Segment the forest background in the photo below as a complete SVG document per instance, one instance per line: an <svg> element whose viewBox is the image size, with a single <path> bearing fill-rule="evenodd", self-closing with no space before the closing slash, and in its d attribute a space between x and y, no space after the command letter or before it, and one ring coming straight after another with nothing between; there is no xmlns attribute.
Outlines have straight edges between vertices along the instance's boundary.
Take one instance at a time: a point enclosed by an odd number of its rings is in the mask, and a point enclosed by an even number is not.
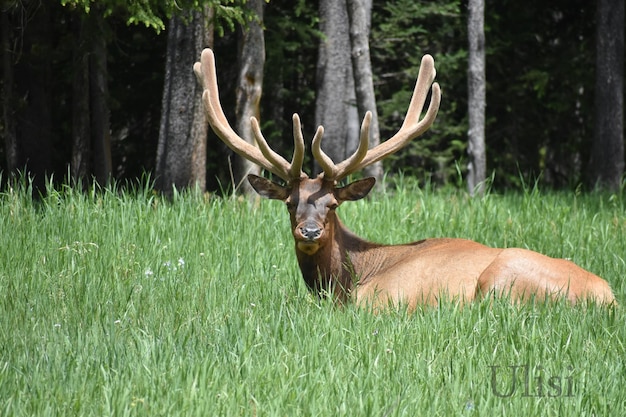
<svg viewBox="0 0 626 417"><path fill-rule="evenodd" d="M87 0L31 1L1 0L2 52L2 117L0 121L0 186L5 186L15 173L27 173L40 189L50 176L56 181L95 179L101 183L114 179L122 182L150 176L162 190L181 183L166 174L176 164L187 167L190 160L163 157L168 139L164 131L200 105L193 86L183 98L186 104L172 110L166 94L179 79L194 84L191 64L199 59L198 49L210 46L216 51L218 76L223 107L233 126L238 118L238 84L245 55L263 52L262 95L257 106L264 134L273 148L288 158L292 149L291 114L300 113L306 137L310 139L319 120L320 46L329 38L323 27L322 9L346 2L335 0L218 1L112 0L93 2ZM486 80L485 136L487 168L494 187L511 188L536 181L553 188L596 186L606 170L613 172L609 188L623 188L623 70L624 6L622 0L561 0L539 1L485 0L484 9ZM384 173L400 172L431 183L462 185L468 165L468 1L391 0L374 2L368 8L370 55L381 139L391 137L402 123L423 54L433 55L444 97L438 118L428 133L385 162ZM237 158L207 129L204 144L189 151L202 154L200 187L210 191L223 190L241 181L232 177ZM608 77L618 86L618 104L597 99L599 34L618 43L619 56ZM261 28L262 46L246 50L246 38L254 26ZM602 18L603 12L618 21L607 34ZM611 138L600 125L619 131ZM356 104L346 95L346 106L356 108ZM598 122L610 114L615 122ZM178 135L184 146L188 138Z"/></svg>

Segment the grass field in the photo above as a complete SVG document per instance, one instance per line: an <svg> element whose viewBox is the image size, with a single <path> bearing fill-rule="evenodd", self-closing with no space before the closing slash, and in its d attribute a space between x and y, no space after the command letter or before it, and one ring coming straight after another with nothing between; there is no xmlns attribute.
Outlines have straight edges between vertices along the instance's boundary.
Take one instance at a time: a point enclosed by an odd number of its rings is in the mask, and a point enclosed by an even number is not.
<svg viewBox="0 0 626 417"><path fill-rule="evenodd" d="M13 416L566 416L626 416L626 327L623 308L573 307L563 304L514 307L505 301L475 303L461 309L452 303L419 310L410 316L397 310L375 316L352 306L339 308L308 295L297 266L285 208L278 202L223 199L188 193L167 201L144 189L127 192L111 190L81 194L64 187L51 191L42 202L32 202L26 189L18 188L0 194L0 415ZM609 280L622 306L626 305L626 199L624 195L524 192L470 199L460 190L422 190L408 183L364 201L346 204L338 210L345 223L361 236L388 244L438 236L467 237L492 246L525 247L556 257L566 257Z"/></svg>

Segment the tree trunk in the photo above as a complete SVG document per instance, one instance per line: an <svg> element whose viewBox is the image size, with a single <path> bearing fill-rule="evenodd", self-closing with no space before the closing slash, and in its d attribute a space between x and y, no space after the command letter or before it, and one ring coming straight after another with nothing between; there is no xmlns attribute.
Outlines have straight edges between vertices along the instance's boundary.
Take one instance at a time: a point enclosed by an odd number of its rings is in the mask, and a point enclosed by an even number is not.
<svg viewBox="0 0 626 417"><path fill-rule="evenodd" d="M70 167L70 171L73 183L77 185L81 183L84 187L89 179L91 154L91 133L89 81L89 60L87 28L86 19L82 16L76 16L74 20L74 37L78 40L73 52L72 101L72 151Z"/></svg>
<svg viewBox="0 0 626 417"><path fill-rule="evenodd" d="M260 120L260 102L263 85L263 75L265 59L265 46L263 30L263 24L264 0L247 0L247 7L255 13L259 20L250 22L246 28L242 28L240 35L239 58L239 71L236 92L236 131L243 139L250 143L255 144L255 139L251 127L250 118L254 117ZM260 167L244 158L236 157L234 167L234 188L238 188L246 194L253 194L254 191L245 179L248 174L260 175Z"/></svg>
<svg viewBox="0 0 626 417"><path fill-rule="evenodd" d="M347 9L350 22L349 29L351 48L351 60L354 77L356 100L359 118L363 118L368 110L372 112L372 121L370 127L370 149L380 143L380 133L374 88L369 46L369 40L372 0L347 0ZM383 174L382 160L364 168L364 175L375 177L380 187Z"/></svg>
<svg viewBox="0 0 626 417"><path fill-rule="evenodd" d="M106 186L112 178L112 169L110 120L107 59L107 36L103 13L95 7L88 16L80 15L75 16L73 31L77 40L73 55L72 100L72 152L70 166L71 177L75 185L80 183L84 186L94 178L99 185Z"/></svg>
<svg viewBox="0 0 626 417"><path fill-rule="evenodd" d="M467 183L470 195L477 194L481 196L484 192L484 182L486 178L485 120L486 92L485 59L484 14L484 0L469 0L468 29L469 46L468 67L468 113L469 119L468 142L468 153L469 157Z"/></svg>
<svg viewBox="0 0 626 417"><path fill-rule="evenodd" d="M599 0L597 4L596 50L596 76L595 101L594 139L591 152L590 173L589 181L591 186L597 186L613 191L619 191L624 171L623 99L624 89L624 0Z"/></svg>
<svg viewBox="0 0 626 417"><path fill-rule="evenodd" d="M110 114L108 104L108 81L106 39L104 35L104 17L102 13L92 14L94 21L93 27L97 32L97 36L93 36L91 40L92 49L89 59L89 83L91 119L91 133L93 173L97 183L101 185L107 185L111 179L112 169L110 130Z"/></svg>
<svg viewBox="0 0 626 417"><path fill-rule="evenodd" d="M43 2L40 7L33 9L23 9L19 6L14 9L14 21L8 26L17 32L13 35L22 37L21 42L14 42L13 46L21 45L21 49L9 52L15 62L13 70L15 94L15 123L15 135L17 155L14 168L23 172L32 179L33 190L35 194L45 193L46 176L51 174L52 163L52 92L51 87L52 83L51 54L53 50L51 32L51 5Z"/></svg>
<svg viewBox="0 0 626 417"><path fill-rule="evenodd" d="M0 52L2 59L2 81L1 85L2 109L2 116L3 136L5 147L7 170L11 175L19 169L18 154L15 119L15 110L13 60L11 35L9 14L9 10L1 10L0 15L1 23L2 49Z"/></svg>
<svg viewBox="0 0 626 417"><path fill-rule="evenodd" d="M202 92L191 69L204 47L208 46L207 11L203 12L192 12L189 24L185 24L182 17L175 16L169 21L165 75L162 108L156 166L156 188L170 196L174 188L180 189L190 186L195 186L202 190L206 188L206 145L208 124L202 106L201 96Z"/></svg>
<svg viewBox="0 0 626 417"><path fill-rule="evenodd" d="M320 29L323 34L319 49L317 68L317 93L315 111L316 125L323 125L325 129L322 147L327 155L337 164L345 159L355 150L358 143L359 129L358 111L355 105L354 79L350 54L350 46L349 23L346 0L320 0L319 6L320 24ZM319 172L319 167L314 169Z"/></svg>

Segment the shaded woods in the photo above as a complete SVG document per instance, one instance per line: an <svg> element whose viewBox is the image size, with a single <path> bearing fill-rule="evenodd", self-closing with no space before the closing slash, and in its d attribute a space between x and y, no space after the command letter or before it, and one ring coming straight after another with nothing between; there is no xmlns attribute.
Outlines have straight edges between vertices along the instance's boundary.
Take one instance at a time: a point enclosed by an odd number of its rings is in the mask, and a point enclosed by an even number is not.
<svg viewBox="0 0 626 417"><path fill-rule="evenodd" d="M194 82L186 65L168 64L168 38L175 22L203 25L213 33L223 105L231 124L236 125L242 57L240 50L260 51L242 44L250 27L262 22L265 53L262 79L262 96L256 103L267 140L282 154L291 153L291 114L301 114L306 139L310 140L321 114L319 99L324 85L319 61L321 43L329 39L320 10L358 2L273 0L262 5L262 21L246 1L224 2L225 15L192 20L191 2L183 2L177 15L169 1L150 1L152 16L144 14L135 1L122 8L116 1L100 2L86 13L83 1L1 1L2 49L0 143L0 167L3 185L15 173L27 171L39 188L50 175L57 181L67 180L134 180L148 174L157 181L157 147L163 132L165 109L172 123L178 114L166 105L163 88L184 77ZM623 134L623 2L614 0L541 2L534 0L522 3L511 1L485 1L484 14L486 92L485 125L486 172L497 187L515 187L537 180L550 187L594 186L598 180L615 190L621 186L624 167ZM381 141L387 139L401 123L423 53L434 55L443 96L440 113L430 132L384 164L384 172L402 172L428 182L460 184L468 172L468 2L395 0L367 6L369 48ZM229 189L237 168L234 156L209 132L204 146L198 146L204 159L204 187L209 190ZM355 95L345 94L342 104L353 111L358 129L360 111ZM350 32L345 31L344 62L351 63ZM194 90L188 93L184 109L193 109ZM337 147L350 147L349 134L343 135ZM612 94L611 100L598 100L595 93ZM354 122L347 117L343 124L350 129ZM206 8L221 3L216 0L206 2Z"/></svg>

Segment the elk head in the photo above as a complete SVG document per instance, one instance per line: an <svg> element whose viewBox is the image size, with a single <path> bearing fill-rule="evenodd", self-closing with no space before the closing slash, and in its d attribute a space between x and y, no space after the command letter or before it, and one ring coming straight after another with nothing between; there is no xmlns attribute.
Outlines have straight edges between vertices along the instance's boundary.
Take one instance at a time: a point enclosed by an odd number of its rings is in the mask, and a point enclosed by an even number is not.
<svg viewBox="0 0 626 417"><path fill-rule="evenodd" d="M257 176L249 175L248 179L254 189L263 197L285 201L291 216L292 229L297 249L312 256L331 236L335 209L343 202L363 198L373 187L375 179L368 178L354 182L343 187L336 186L340 181L351 174L397 151L425 132L435 120L441 97L439 85L433 82L435 77L434 61L430 55L424 55L409 108L404 123L396 135L372 149L368 149L369 141L369 130L372 114L367 112L362 122L358 149L347 159L337 164L320 149L324 128L319 125L312 141L312 154L324 172L312 180L302 169L305 148L299 115L293 114L294 153L291 164L270 148L260 130L258 121L253 116L250 121L258 148L247 142L233 131L225 117L219 99L214 54L209 48L202 51L201 62L194 63L194 71L204 90L202 98L210 125L218 136L236 153L286 181L284 186ZM423 119L418 119L432 84L432 95L429 107Z"/></svg>
<svg viewBox="0 0 626 417"><path fill-rule="evenodd" d="M367 178L353 182L343 187L337 187L334 181L325 180L321 177L314 179L307 178L291 182L286 187L263 178L249 174L248 179L253 188L262 196L271 199L281 200L285 202L289 211L293 235L297 250L309 256L313 255L333 241L336 222L335 211L338 206L345 201L354 201L365 197L374 185L375 178Z"/></svg>

